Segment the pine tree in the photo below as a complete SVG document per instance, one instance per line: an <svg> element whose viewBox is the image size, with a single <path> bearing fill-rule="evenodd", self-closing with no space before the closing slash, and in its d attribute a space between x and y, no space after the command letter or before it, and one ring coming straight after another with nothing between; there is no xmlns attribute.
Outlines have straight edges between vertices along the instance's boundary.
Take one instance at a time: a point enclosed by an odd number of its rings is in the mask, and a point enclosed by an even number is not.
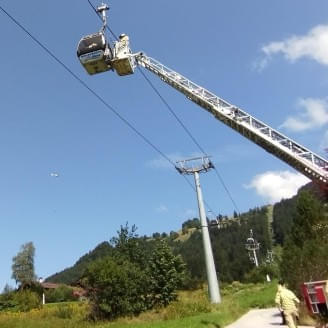
<svg viewBox="0 0 328 328"><path fill-rule="evenodd" d="M308 191L302 191L299 196L296 207L296 212L293 218L293 225L290 233L284 246L283 251L281 271L283 277L288 283L290 287L299 293L301 284L307 281L322 280L327 278L328 274L328 264L327 260L328 246L328 219L323 205Z"/></svg>

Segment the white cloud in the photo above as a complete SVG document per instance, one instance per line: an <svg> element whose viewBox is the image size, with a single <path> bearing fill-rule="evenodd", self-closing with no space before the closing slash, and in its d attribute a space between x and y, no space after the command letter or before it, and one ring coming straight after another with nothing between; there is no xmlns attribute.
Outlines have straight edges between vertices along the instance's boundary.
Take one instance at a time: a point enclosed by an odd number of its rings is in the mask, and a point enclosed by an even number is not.
<svg viewBox="0 0 328 328"><path fill-rule="evenodd" d="M156 208L156 211L161 213L166 212L168 212L168 209L165 205L161 204L160 206Z"/></svg>
<svg viewBox="0 0 328 328"><path fill-rule="evenodd" d="M284 128L293 131L303 131L315 128L319 128L328 123L328 104L327 100L321 99L308 98L304 99L300 99L298 102L298 105L301 111L298 115L294 117L290 116L285 121L279 128Z"/></svg>
<svg viewBox="0 0 328 328"><path fill-rule="evenodd" d="M293 36L287 39L282 41L272 42L262 47L262 51L266 56L261 60L256 63L256 67L260 70L264 68L268 63L272 56L279 53L283 55L288 61L294 62L302 58L309 58L318 62L323 65L328 65L328 25L320 25L311 29L306 35L302 36Z"/></svg>
<svg viewBox="0 0 328 328"><path fill-rule="evenodd" d="M249 185L245 186L248 189L255 189L257 194L270 203L274 203L279 201L284 198L284 199L289 198L295 195L300 187L304 185L310 181L308 178L299 173L293 173L289 171L269 171L258 175L253 178Z"/></svg>

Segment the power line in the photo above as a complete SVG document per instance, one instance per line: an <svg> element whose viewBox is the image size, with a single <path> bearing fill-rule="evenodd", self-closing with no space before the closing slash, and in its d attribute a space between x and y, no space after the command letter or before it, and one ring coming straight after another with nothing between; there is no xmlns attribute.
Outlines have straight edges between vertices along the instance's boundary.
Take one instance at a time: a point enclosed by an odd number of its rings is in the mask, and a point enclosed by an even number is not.
<svg viewBox="0 0 328 328"><path fill-rule="evenodd" d="M174 118L175 118L183 129L192 140L194 143L203 154L205 156L207 156L207 154L203 147L202 147L186 126L182 121L177 115L172 108L158 90L150 80L140 68L139 66L138 68L139 72L141 73L144 78L148 83L153 90L161 100ZM214 167L214 170L218 178L226 192L237 212L240 213L239 209L228 188L225 183L223 178L222 177L219 173L216 167ZM103 21L101 17L94 6L91 2L90 0L87 0L89 4L92 8L95 13L101 21ZM114 32L110 29L108 25L105 26L108 30L117 41L118 39Z"/></svg>
<svg viewBox="0 0 328 328"><path fill-rule="evenodd" d="M97 11L97 10L91 2L90 0L87 0L90 6L91 6L95 13L102 22L102 18ZM108 25L106 25L106 27L108 30L116 40L117 42L118 40L118 39L114 32L110 29Z"/></svg>
<svg viewBox="0 0 328 328"><path fill-rule="evenodd" d="M114 114L131 129L145 142L158 153L174 167L175 167L175 163L167 156L155 145L150 140L134 127L132 123L131 123L125 118L97 93L90 87L79 77L62 61L56 56L41 42L34 36L19 22L0 5L0 10L23 31L52 58L61 66L76 80L94 96L107 108ZM195 189L188 179L184 177L186 182L188 183L191 188L195 191ZM206 206L210 209L208 205Z"/></svg>
<svg viewBox="0 0 328 328"><path fill-rule="evenodd" d="M149 84L154 91L162 101L166 107L169 111L179 123L184 130L203 154L205 156L207 156L207 154L203 147L202 147L186 126L182 121L177 115L172 108L154 85L147 77L139 67L138 68L139 70L145 79ZM237 205L232 196L225 183L223 179L219 173L216 167L214 167L214 170L217 176L224 188L234 206L238 213L240 212Z"/></svg>
<svg viewBox="0 0 328 328"><path fill-rule="evenodd" d="M206 152L205 151L200 145L182 121L176 114L169 104L150 80L140 68L138 66L138 70L154 91L162 101L167 108L174 117L179 123L192 140L204 155L207 156ZM221 182L230 198L232 202L237 210L237 212L239 212L238 208L230 193L225 184L222 178L219 174L216 168L214 166L214 169ZM89 4L99 19L102 21L102 17L101 16L98 12L95 6L92 4L90 0L87 0ZM118 38L114 32L110 29L108 25L106 25L106 29L111 33L114 38L118 41ZM210 207L207 205L205 201L204 202L209 209L211 211L212 211ZM193 187L191 183L189 184Z"/></svg>
<svg viewBox="0 0 328 328"><path fill-rule="evenodd" d="M57 57L45 46L35 37L24 27L12 16L5 10L0 6L0 9L18 26L34 41L45 51L59 64L70 74L84 87L90 92L101 102L121 120L149 145L157 152L174 166L176 164L170 159L160 150L147 138L140 132L126 119L97 93L90 87L80 78L65 64Z"/></svg>
<svg viewBox="0 0 328 328"><path fill-rule="evenodd" d="M150 86L162 101L169 111L179 123L184 130L192 140L195 144L206 157L207 155L205 151L200 145L195 138L182 121L173 110L172 108L164 98L158 90L154 85L147 77L142 70L138 67L139 72L141 73Z"/></svg>
<svg viewBox="0 0 328 328"><path fill-rule="evenodd" d="M214 167L214 170L218 178L221 182L229 197L234 206L237 211L237 213L240 213L239 209L229 190L226 185L223 179L219 173L216 167Z"/></svg>

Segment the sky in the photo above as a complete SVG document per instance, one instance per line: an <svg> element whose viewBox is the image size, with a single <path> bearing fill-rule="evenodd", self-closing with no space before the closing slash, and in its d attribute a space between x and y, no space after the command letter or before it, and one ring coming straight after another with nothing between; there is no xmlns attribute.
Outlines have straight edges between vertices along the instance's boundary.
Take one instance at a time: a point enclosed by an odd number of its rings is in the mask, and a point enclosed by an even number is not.
<svg viewBox="0 0 328 328"><path fill-rule="evenodd" d="M0 292L6 284L16 287L11 275L12 260L24 243L32 241L36 249L35 270L38 277L46 277L70 266L100 243L116 235L121 225L137 225L139 235L180 230L183 221L199 216L192 175L187 178L191 184L165 159L80 83L0 10L0 27L2 31L0 93L1 118L0 123L1 157L0 166L0 221L1 225ZM137 1L111 0L108 16L109 27L117 35L124 33L129 35L133 53L141 51L233 104L325 158L328 145L328 15L328 2L324 0L307 1L303 0L249 1L225 0L214 1L178 0ZM138 69L133 75L121 77L112 71L92 76L86 73L76 57L76 49L81 36L99 31L101 23L86 0L54 1L14 1L2 0L0 4L11 16L160 151L173 161L185 159L201 155L199 148L172 115ZM208 216L226 215L277 202L294 195L298 188L309 181L289 166L220 122L207 112L147 71L142 71L212 160L219 174L212 171L201 175L201 186Z"/></svg>

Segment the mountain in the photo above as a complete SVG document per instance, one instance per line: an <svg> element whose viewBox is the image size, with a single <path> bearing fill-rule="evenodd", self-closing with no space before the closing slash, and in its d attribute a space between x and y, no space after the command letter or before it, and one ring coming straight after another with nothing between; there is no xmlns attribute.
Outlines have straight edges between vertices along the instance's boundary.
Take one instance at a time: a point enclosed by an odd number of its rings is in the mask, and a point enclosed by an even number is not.
<svg viewBox="0 0 328 328"><path fill-rule="evenodd" d="M260 208L256 208L233 218L221 217L220 226L210 224L210 234L215 260L224 271L221 278L226 281L241 280L246 272L252 269L253 265L249 260L245 245L251 229L253 230L254 235L262 245L259 256L264 259L266 255L267 249L271 249L271 233L272 209L271 205ZM200 281L205 279L205 270L201 232L198 218L194 218L183 223L181 232L175 233L170 232L170 235L157 233L150 237L139 237L142 244L147 246L147 239L150 250L154 238L166 238L176 254L180 254L186 263L191 278ZM82 276L85 269L91 262L99 258L113 254L113 246L107 241L101 243L94 249L80 258L73 266L46 278L46 282L61 283L73 285L77 283Z"/></svg>
<svg viewBox="0 0 328 328"><path fill-rule="evenodd" d="M61 283L70 285L74 285L80 279L82 274L88 265L93 261L111 254L112 250L112 247L109 242L105 241L96 246L93 250L88 253L84 255L71 267L67 268L62 271L58 273L53 274L45 279L46 282Z"/></svg>
<svg viewBox="0 0 328 328"><path fill-rule="evenodd" d="M252 230L254 237L260 244L258 255L259 262L265 262L268 254L272 249L274 245L283 245L293 223L293 215L299 193L290 199L284 199L275 204L252 209L245 213L241 214L234 213L233 217L229 218L225 216L219 215L217 220L209 221L209 228L214 257L221 281L228 282L236 280L242 281L246 274L254 268L254 263L251 262L245 247L246 240ZM185 221L182 225L182 229L178 232L171 231L169 235L165 233L153 233L151 237L144 236L139 238L145 252L151 252L153 245L152 241L165 237L176 254L180 254L186 263L191 281L204 281L206 277L201 232L198 217ZM113 245L106 241L101 243L94 249L83 256L72 266L47 278L47 282L74 284L78 282L87 266L96 259L112 255ZM325 200L324 196L318 188L311 183L298 190L311 190L320 199Z"/></svg>

